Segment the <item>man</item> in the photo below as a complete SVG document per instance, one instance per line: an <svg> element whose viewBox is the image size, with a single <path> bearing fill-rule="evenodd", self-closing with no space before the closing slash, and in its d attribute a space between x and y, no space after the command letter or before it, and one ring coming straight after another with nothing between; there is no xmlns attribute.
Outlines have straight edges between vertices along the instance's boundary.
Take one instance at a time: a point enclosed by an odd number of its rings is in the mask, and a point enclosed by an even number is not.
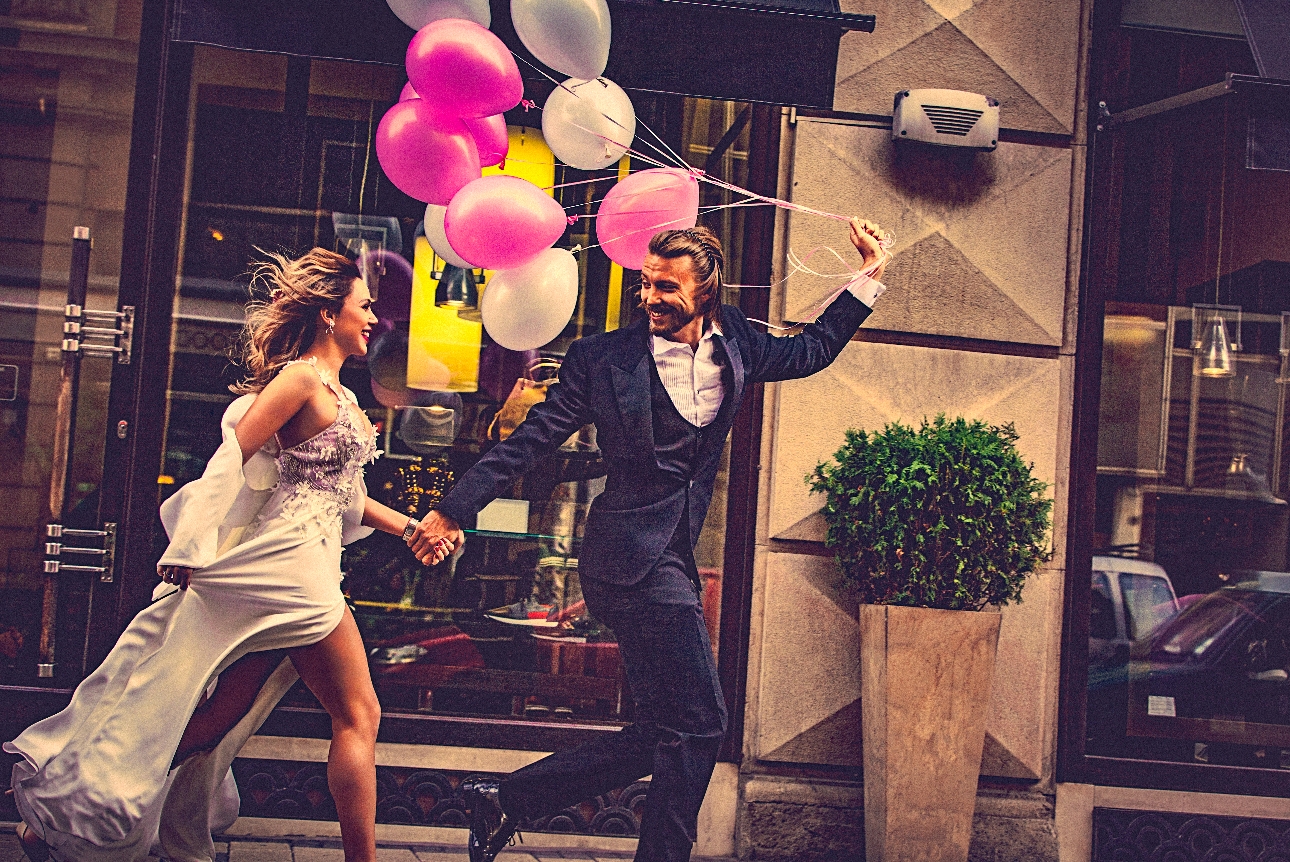
<svg viewBox="0 0 1290 862"><path fill-rule="evenodd" d="M726 710L704 621L693 551L708 508L724 442L740 404L751 383L804 377L829 366L870 312L885 262L876 225L853 218L850 237L874 275L841 294L817 320L792 337L771 337L754 329L736 308L719 304L723 257L719 240L704 227L656 234L642 268L640 300L648 319L620 330L579 339L570 346L557 382L513 434L465 473L442 501L410 534L409 545L423 562L437 563L464 541L460 526L579 428L594 423L608 471L605 490L591 505L579 558L580 583L589 612L614 631L636 708L634 724L580 747L556 753L502 779L469 780L461 789L472 809L470 861L491 862L522 823L652 775L640 826L636 860L688 860L696 834L697 817L726 727Z"/></svg>

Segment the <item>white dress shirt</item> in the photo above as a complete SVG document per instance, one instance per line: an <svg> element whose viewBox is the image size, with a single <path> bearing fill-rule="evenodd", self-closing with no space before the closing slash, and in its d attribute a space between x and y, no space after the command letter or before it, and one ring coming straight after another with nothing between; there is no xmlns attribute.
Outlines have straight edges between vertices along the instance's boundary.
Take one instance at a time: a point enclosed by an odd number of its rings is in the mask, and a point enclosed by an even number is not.
<svg viewBox="0 0 1290 862"><path fill-rule="evenodd" d="M671 341L656 335L651 336L653 357L659 377L680 415L693 426L702 427L712 422L719 411L724 395L724 386L721 365L714 361L714 336L722 334L719 324L711 323L706 329L696 348L692 349L688 343Z"/></svg>
<svg viewBox="0 0 1290 862"><path fill-rule="evenodd" d="M708 325L696 348L655 335L651 335L651 351L659 377L680 415L688 422L697 427L704 427L715 419L720 409L725 392L721 365L714 361L714 337L722 334L720 326L714 322ZM868 279L847 288L855 297L871 308L886 287L874 279Z"/></svg>

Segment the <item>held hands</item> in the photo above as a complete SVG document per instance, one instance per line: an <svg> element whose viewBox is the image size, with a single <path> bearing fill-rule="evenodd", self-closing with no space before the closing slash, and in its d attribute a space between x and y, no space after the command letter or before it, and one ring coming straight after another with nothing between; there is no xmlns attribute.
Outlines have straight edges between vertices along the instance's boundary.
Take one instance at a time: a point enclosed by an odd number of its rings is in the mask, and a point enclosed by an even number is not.
<svg viewBox="0 0 1290 862"><path fill-rule="evenodd" d="M885 238L886 234L877 223L854 216L850 222L850 240L863 257L863 270L876 280L881 280L889 256L878 243Z"/></svg>
<svg viewBox="0 0 1290 862"><path fill-rule="evenodd" d="M424 565L436 565L457 551L464 544L465 536L456 521L437 511L431 511L417 526L407 543L415 556Z"/></svg>
<svg viewBox="0 0 1290 862"><path fill-rule="evenodd" d="M186 590L189 585L194 568L179 566L166 566L158 565L157 570L162 582L174 584L181 590Z"/></svg>

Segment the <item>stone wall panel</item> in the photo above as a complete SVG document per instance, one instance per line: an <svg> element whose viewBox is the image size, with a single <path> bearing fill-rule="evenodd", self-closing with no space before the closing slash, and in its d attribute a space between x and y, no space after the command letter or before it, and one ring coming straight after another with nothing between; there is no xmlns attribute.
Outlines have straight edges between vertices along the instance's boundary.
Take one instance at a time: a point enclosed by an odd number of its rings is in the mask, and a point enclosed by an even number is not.
<svg viewBox="0 0 1290 862"><path fill-rule="evenodd" d="M869 217L894 233L896 257L884 279L889 289L866 325L876 329L1049 346L1060 346L1066 288L1071 169L1071 152L1065 148L1003 143L993 154L894 143L886 130L821 119L801 118L796 123L792 194L793 201L832 213ZM823 249L832 247L853 267L858 261L840 225L815 215L796 213L789 220L788 248L815 273L843 273L848 268ZM842 282L800 271L786 281L782 314L795 321Z"/></svg>
<svg viewBox="0 0 1290 862"><path fill-rule="evenodd" d="M890 115L894 93L905 89L936 88L965 90L995 97L1001 101L1001 125L1006 128L1070 135L1074 127L1080 7L1064 0L843 0L843 10L876 14L877 26L873 34L857 32L844 35L839 54L834 106L837 111Z"/></svg>

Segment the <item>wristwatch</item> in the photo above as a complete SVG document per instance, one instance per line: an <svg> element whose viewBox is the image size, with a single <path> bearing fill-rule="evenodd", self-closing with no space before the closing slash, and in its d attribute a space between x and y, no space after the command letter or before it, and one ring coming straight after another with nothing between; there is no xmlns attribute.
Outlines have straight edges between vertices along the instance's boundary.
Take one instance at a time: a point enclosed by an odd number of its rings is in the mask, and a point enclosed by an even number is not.
<svg viewBox="0 0 1290 862"><path fill-rule="evenodd" d="M405 543L408 543L415 534L416 529L419 525L420 521L414 518L409 518L408 522L405 526L402 533L402 538Z"/></svg>

